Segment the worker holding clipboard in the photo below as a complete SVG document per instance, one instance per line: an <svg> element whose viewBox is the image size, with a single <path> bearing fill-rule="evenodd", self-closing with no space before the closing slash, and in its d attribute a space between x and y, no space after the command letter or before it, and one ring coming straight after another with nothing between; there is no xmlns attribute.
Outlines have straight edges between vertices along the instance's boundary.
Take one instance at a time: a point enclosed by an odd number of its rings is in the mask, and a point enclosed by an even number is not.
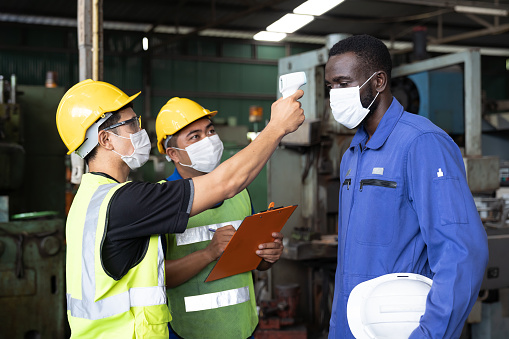
<svg viewBox="0 0 509 339"><path fill-rule="evenodd" d="M255 244L251 249L249 258L234 250L231 255L221 255L230 241L234 245L246 239L241 235L255 225L244 225L236 232L240 225L254 213L248 191L244 190L235 196L210 209L190 218L185 232L181 234L169 234L166 266L168 303L172 317L170 324L170 338L208 338L250 338L258 323L258 316L251 269L265 270L271 267L280 257L283 251L283 234L266 230L264 240ZM165 180L171 181L186 178L194 178L206 174L219 165L223 149L222 142L216 134L210 118L217 113L205 109L192 100L181 98L172 98L161 110L156 121L156 127L159 151L175 164L175 172ZM231 265L232 258L243 266L241 270ZM226 260L220 260L221 265L215 265L220 256ZM227 246L233 250L235 246ZM246 264L250 267L245 271Z"/></svg>

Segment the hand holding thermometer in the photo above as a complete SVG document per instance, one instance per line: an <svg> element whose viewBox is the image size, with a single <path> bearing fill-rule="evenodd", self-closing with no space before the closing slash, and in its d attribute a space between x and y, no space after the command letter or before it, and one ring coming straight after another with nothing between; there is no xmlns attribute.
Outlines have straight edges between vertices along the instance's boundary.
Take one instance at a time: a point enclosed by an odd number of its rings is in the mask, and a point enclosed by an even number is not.
<svg viewBox="0 0 509 339"><path fill-rule="evenodd" d="M307 81L305 72L296 72L287 74L279 76L279 90L282 95L284 99L290 96L296 92L302 85L306 84Z"/></svg>

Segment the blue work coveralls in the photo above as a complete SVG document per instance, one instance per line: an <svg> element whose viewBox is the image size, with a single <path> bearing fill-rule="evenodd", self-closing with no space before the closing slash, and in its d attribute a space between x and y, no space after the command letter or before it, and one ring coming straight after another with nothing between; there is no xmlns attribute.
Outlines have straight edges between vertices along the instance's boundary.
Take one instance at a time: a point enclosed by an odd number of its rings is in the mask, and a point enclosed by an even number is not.
<svg viewBox="0 0 509 339"><path fill-rule="evenodd" d="M398 100L394 99L369 141L367 131L361 126L343 157L340 170L341 181L338 223L338 262L335 279L335 290L330 325L329 338L353 338L347 322L347 304L350 293L356 285L379 276L391 273L416 273L432 278L433 284L427 298L425 314L421 318L419 326L409 338L458 338L467 317L478 295L488 258L487 236L482 224L466 180L463 160L459 148L447 134L424 117L405 112Z"/></svg>

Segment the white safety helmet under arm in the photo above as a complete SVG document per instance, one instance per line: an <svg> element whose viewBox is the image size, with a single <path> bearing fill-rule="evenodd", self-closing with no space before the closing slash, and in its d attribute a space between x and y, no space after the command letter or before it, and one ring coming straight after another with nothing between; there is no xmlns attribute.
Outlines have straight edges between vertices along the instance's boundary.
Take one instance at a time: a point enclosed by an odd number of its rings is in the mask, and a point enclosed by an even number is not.
<svg viewBox="0 0 509 339"><path fill-rule="evenodd" d="M432 284L432 280L424 276L411 273L394 273L381 276L364 282L356 286L352 291L349 297L347 307L347 317L349 326L352 333L357 339L407 339L415 328L419 326L420 318L425 312L427 296Z"/></svg>

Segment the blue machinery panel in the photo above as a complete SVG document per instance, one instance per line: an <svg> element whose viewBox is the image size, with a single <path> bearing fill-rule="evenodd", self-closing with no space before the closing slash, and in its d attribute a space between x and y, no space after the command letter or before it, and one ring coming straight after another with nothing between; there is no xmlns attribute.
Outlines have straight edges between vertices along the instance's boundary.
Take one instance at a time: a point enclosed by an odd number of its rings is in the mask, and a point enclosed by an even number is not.
<svg viewBox="0 0 509 339"><path fill-rule="evenodd" d="M452 67L443 69L422 72L409 75L408 78L412 80L418 89L419 95L419 110L418 114L426 117L450 134L462 134L465 132L464 127L464 102L463 71L458 67Z"/></svg>

